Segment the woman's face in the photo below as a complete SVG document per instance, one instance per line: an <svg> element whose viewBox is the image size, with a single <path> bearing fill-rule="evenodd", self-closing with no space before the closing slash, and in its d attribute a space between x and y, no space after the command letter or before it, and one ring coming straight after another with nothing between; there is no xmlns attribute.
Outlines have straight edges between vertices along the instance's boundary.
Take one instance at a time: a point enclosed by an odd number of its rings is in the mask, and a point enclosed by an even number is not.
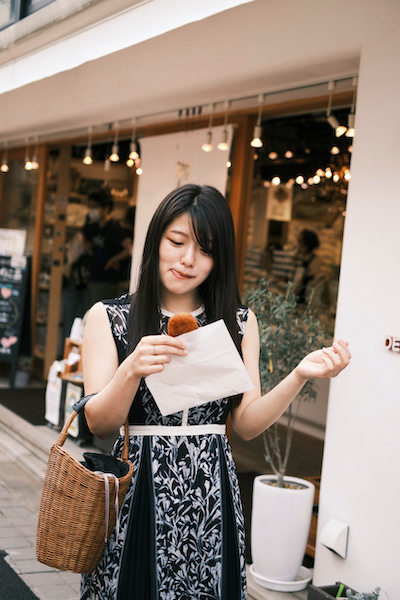
<svg viewBox="0 0 400 600"><path fill-rule="evenodd" d="M187 296L188 300L196 303L198 294L197 289L207 278L213 269L213 257L202 250L195 238L190 217L186 212L171 222L162 235L159 250L159 270L161 286L161 294L162 300L170 299L175 296ZM192 310L197 307L193 305Z"/></svg>

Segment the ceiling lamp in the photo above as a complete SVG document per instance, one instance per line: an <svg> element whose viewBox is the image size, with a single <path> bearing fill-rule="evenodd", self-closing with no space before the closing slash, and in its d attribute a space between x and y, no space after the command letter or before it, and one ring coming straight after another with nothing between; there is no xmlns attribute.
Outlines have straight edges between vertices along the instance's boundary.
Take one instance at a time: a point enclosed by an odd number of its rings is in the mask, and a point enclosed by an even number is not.
<svg viewBox="0 0 400 600"><path fill-rule="evenodd" d="M201 149L205 152L211 152L213 148L212 143L212 128L213 116L214 106L212 103L210 106L210 114L209 121L208 130L206 134L206 141L202 144Z"/></svg>
<svg viewBox="0 0 400 600"><path fill-rule="evenodd" d="M251 146L255 148L260 148L263 146L263 142L261 138L262 134L261 122L262 108L264 97L261 93L258 98L259 107L257 121L253 133L253 138L250 143Z"/></svg>
<svg viewBox="0 0 400 600"><path fill-rule="evenodd" d="M7 157L7 143L5 143L4 146L4 151L2 161L0 168L0 171L4 173L6 173L9 171L9 167Z"/></svg>
<svg viewBox="0 0 400 600"><path fill-rule="evenodd" d="M120 160L119 155L118 140L118 136L119 130L118 123L116 123L115 126L115 130L114 141L112 147L111 153L108 159L112 162L117 162Z"/></svg>
<svg viewBox="0 0 400 600"><path fill-rule="evenodd" d="M347 130L346 126L341 125L335 116L331 114L332 96L333 92L335 88L335 84L333 80L328 83L329 98L328 96L328 104L326 116L328 122L335 131L336 137L341 137Z"/></svg>
<svg viewBox="0 0 400 600"><path fill-rule="evenodd" d="M222 138L220 142L217 146L219 150L224 151L225 151L229 150L229 146L227 142L228 138L227 124L229 105L230 105L229 101L224 102L225 113L224 122L222 134Z"/></svg>
<svg viewBox="0 0 400 600"><path fill-rule="evenodd" d="M27 137L26 143L25 158L24 169L28 171L32 170L32 163L29 156L29 140Z"/></svg>
<svg viewBox="0 0 400 600"><path fill-rule="evenodd" d="M32 167L32 170L36 170L39 169L38 150L38 138L36 138L35 143L35 147L31 163Z"/></svg>
<svg viewBox="0 0 400 600"><path fill-rule="evenodd" d="M87 147L84 154L83 163L87 165L91 165L93 163L92 146L92 128L88 126L88 142Z"/></svg>
<svg viewBox="0 0 400 600"><path fill-rule="evenodd" d="M136 136L136 119L132 119L132 130L130 146L130 151L128 159L126 164L129 166L133 166L133 162L131 165L131 161L134 161L139 158L138 147Z"/></svg>
<svg viewBox="0 0 400 600"><path fill-rule="evenodd" d="M347 136L345 137L354 137L355 131L355 126L354 128L355 122L355 115L354 113L350 113L348 116L348 128L345 135Z"/></svg>
<svg viewBox="0 0 400 600"><path fill-rule="evenodd" d="M356 92L358 79L355 77L352 82L354 87L353 98L350 114L348 116L348 128L346 133L346 137L354 137L355 131L355 106Z"/></svg>

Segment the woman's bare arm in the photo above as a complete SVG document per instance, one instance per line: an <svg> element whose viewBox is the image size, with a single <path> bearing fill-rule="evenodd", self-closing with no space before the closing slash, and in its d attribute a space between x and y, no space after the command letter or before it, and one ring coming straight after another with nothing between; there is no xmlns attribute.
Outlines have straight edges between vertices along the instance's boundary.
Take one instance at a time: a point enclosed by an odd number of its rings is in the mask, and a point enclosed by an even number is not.
<svg viewBox="0 0 400 600"><path fill-rule="evenodd" d="M252 439L261 433L270 426L280 417L308 380L312 378L333 378L348 365L351 355L347 343L341 340L333 344L330 348L318 350L306 356L293 371L276 386L265 395L261 395L259 368L259 337L257 321L253 312L249 310L249 316L242 344L243 360L254 384L254 389L244 394L241 403L234 411L232 417L232 424L236 433L246 440Z"/></svg>

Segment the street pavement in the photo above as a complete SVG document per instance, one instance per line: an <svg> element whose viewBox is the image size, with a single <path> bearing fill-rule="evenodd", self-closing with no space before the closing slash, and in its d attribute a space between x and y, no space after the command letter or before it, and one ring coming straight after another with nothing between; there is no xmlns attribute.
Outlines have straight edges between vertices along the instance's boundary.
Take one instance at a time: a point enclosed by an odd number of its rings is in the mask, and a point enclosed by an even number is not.
<svg viewBox="0 0 400 600"><path fill-rule="evenodd" d="M0 405L0 548L6 551L8 555L5 559L40 600L79 600L80 574L59 571L38 562L35 553L37 519L42 485L48 457L51 446L57 439L59 433L46 426L33 426L4 407ZM67 439L63 447L80 460L83 450L72 440ZM3 597L0 584L0 600L14 600Z"/></svg>

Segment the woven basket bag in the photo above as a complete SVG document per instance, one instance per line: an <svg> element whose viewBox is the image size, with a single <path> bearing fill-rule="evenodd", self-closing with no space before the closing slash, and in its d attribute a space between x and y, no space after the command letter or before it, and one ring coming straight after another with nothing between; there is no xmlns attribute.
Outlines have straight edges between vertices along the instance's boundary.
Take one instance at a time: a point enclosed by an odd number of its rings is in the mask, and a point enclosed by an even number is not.
<svg viewBox="0 0 400 600"><path fill-rule="evenodd" d="M88 469L62 448L67 436L68 429L77 414L74 410L61 431L56 443L52 446L43 485L40 504L37 532L36 553L38 561L54 568L79 573L91 573L99 562L105 549L106 541L110 536L116 524L115 495L116 481L111 477L108 482L109 494L108 530L106 534L106 489L104 476ZM128 461L129 443L128 420L125 424L125 435L121 459L127 463L129 468L127 474L119 478L118 502L121 507L132 477L133 465Z"/></svg>

